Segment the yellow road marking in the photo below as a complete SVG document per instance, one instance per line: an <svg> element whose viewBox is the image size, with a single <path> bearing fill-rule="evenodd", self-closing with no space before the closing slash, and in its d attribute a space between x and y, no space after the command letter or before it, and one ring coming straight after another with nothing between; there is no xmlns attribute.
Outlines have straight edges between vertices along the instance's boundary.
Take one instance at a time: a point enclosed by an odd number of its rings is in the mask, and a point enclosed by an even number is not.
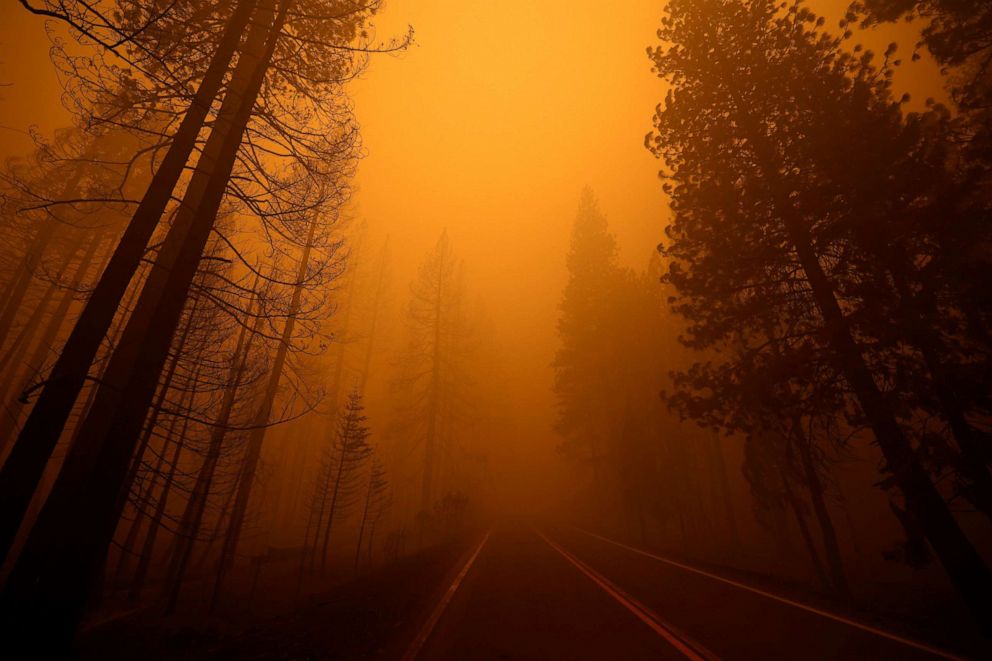
<svg viewBox="0 0 992 661"><path fill-rule="evenodd" d="M417 657L445 610L484 546L492 533L491 528L485 535L477 546L446 591L426 622L402 658L403 661L412 661Z"/></svg>
<svg viewBox="0 0 992 661"><path fill-rule="evenodd" d="M844 624L905 645L954 661L966 661L965 659L950 652L858 621L853 619L764 590L687 564L645 551L576 527L571 527L576 531L629 551L732 586Z"/></svg>
<svg viewBox="0 0 992 661"><path fill-rule="evenodd" d="M543 534L535 528L535 531L544 541L629 611L669 643L687 658L693 661L715 661L718 657L677 630L651 610Z"/></svg>

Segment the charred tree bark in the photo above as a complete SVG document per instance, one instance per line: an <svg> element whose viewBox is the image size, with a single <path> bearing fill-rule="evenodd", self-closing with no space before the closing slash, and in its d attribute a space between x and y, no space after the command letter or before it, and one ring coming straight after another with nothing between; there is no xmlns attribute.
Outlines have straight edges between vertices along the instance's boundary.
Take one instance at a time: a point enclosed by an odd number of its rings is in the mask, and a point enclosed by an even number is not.
<svg viewBox="0 0 992 661"><path fill-rule="evenodd" d="M47 379L46 384L21 431L11 454L0 473L0 557L7 554L49 457L58 441L100 346L112 323L121 301L143 257L149 241L169 201L189 158L208 112L216 97L255 5L255 0L240 0L226 27L208 68L160 166L157 170L108 264L75 325Z"/></svg>
<svg viewBox="0 0 992 661"><path fill-rule="evenodd" d="M220 111L190 183L176 219L165 240L121 340L113 354L97 396L51 494L27 543L32 548L21 556L4 591L4 604L17 604L18 636L38 626L58 632L48 640L67 640L80 617L88 589L98 578L120 511L121 493L131 459L192 282L226 189L240 143L291 2L284 1L277 15L271 4L265 6L252 28ZM65 540L72 540L71 553Z"/></svg>

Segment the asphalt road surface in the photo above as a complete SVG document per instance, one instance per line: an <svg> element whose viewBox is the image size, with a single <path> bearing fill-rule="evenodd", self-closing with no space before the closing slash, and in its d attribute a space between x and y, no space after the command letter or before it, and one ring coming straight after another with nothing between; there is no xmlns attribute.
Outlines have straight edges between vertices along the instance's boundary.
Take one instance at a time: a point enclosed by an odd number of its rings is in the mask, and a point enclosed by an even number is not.
<svg viewBox="0 0 992 661"><path fill-rule="evenodd" d="M721 576L578 530L566 528L542 529L526 526L502 526L490 531L466 556L404 658L431 660L515 659L673 659L923 659L956 658L950 654L836 614Z"/></svg>

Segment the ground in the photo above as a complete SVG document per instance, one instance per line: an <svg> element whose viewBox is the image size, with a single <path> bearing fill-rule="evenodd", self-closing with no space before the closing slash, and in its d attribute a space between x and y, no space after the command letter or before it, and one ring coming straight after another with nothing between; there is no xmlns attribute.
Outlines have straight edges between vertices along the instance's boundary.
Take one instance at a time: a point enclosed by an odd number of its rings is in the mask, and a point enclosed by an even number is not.
<svg viewBox="0 0 992 661"><path fill-rule="evenodd" d="M838 603L800 588L723 568L688 563L569 526L506 521L368 572L364 576L302 599L291 611L278 615L265 614L264 604L242 609L238 617L212 621L187 617L163 621L155 612L131 614L91 628L80 636L76 657L83 659L414 659L828 659L877 659L992 658L992 650L974 633L957 604L943 604L940 616L921 617L919 622L888 617L859 605Z"/></svg>

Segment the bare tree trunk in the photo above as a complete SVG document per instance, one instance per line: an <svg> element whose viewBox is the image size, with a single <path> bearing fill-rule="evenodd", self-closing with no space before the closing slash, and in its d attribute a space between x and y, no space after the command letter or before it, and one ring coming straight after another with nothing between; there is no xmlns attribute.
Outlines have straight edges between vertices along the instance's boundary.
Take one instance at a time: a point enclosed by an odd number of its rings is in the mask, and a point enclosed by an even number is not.
<svg viewBox="0 0 992 661"><path fill-rule="evenodd" d="M154 554L158 533L161 528L171 490L175 482L179 462L186 440L190 417L186 416L182 422L181 430L178 437L174 436L177 417L173 418L166 441L163 445L163 455L170 439L174 445L168 473L164 480L154 514L149 523L149 529L145 539L139 561L128 596L129 602L133 604L139 601L146 582L148 573ZM189 392L187 396L187 409L192 408L196 396L199 368L197 368L189 385Z"/></svg>
<svg viewBox="0 0 992 661"><path fill-rule="evenodd" d="M836 365L850 387L872 430L895 482L904 497L908 514L917 520L954 586L964 599L984 632L992 634L992 602L987 598L992 592L992 572L964 533L927 471L919 462L891 407L876 383L836 298L834 287L825 273L814 248L809 232L777 180L778 168L761 130L752 128L750 134L761 171L772 188L776 210L782 217L787 235L809 284L814 302L821 315Z"/></svg>
<svg viewBox="0 0 992 661"><path fill-rule="evenodd" d="M850 592L835 529L825 501L823 487L816 468L810 445L812 441L801 429L799 420L793 420L793 431L795 442L798 447L800 461L816 519L820 527L827 563L833 587L842 595L849 596Z"/></svg>
<svg viewBox="0 0 992 661"><path fill-rule="evenodd" d="M323 540L321 548L321 572L323 573L326 569L329 547L330 534L333 526L337 503L345 461L343 452L339 459L338 468L333 485L330 503L328 507L326 524L324 524L324 529Z"/></svg>
<svg viewBox="0 0 992 661"><path fill-rule="evenodd" d="M363 538L365 531L373 494L373 485L374 471L370 471L370 478L363 509L356 548L354 568L358 569L360 560Z"/></svg>
<svg viewBox="0 0 992 661"><path fill-rule="evenodd" d="M301 577L307 554L309 556L309 570L313 571L315 567L320 535L322 529L326 507L327 495L329 488L331 466L327 464L325 475L323 466L321 466L317 476L311 512L309 514L304 539L304 560L301 560ZM313 530L313 541L312 550L309 544L309 534Z"/></svg>
<svg viewBox="0 0 992 661"><path fill-rule="evenodd" d="M344 311L341 322L340 335L337 344L337 349L331 388L328 399L330 403L329 415L332 420L336 417L340 396L341 384L343 379L347 342L347 335L354 306L354 301L357 278L356 270L352 269L345 298ZM361 254L362 243L364 239L363 233L353 253L349 257L349 261L354 260Z"/></svg>
<svg viewBox="0 0 992 661"><path fill-rule="evenodd" d="M225 396L214 424L207 452L183 514L177 534L177 545L171 561L167 578L169 589L169 595L165 611L167 615L175 612L188 564L199 533L210 490L226 436L231 415L242 381L251 349L252 340L259 331L262 318L260 314L249 336L247 327L243 326L236 345L225 390Z"/></svg>
<svg viewBox="0 0 992 661"><path fill-rule="evenodd" d="M7 402L7 409L0 418L0 458L5 454L7 443L12 436L22 413L19 391L12 398L10 392L16 383L25 379L19 365L10 366L11 361L23 351L25 344L30 342L36 335L46 312L58 289L56 283L50 283L27 321L0 360L0 372L6 371L6 375L0 387L0 402ZM59 325L53 330L56 334L72 299L72 291L66 291L63 296L43 334L47 335L54 322ZM72 288L77 287L92 258L99 236L81 259L77 267ZM77 251L72 249L66 255L59 269L60 276L70 264ZM37 344L34 352L39 355L39 359L43 360L48 348L45 344ZM35 365L35 361L29 359L24 366L29 372ZM61 301L67 301L64 306Z"/></svg>
<svg viewBox="0 0 992 661"><path fill-rule="evenodd" d="M388 237L383 247L383 252L373 301L372 318L370 326L365 358L359 386L360 391L364 392L365 390L370 370L378 322L380 302L385 278L388 243Z"/></svg>
<svg viewBox="0 0 992 661"><path fill-rule="evenodd" d="M437 442L440 397L439 388L441 352L440 344L441 340L442 305L443 288L444 256L442 251L435 302L434 339L432 359L431 383L429 396L428 423L425 444L424 467L421 500L421 512L425 514L429 513L433 491L436 446ZM425 533L421 529L421 536Z"/></svg>
<svg viewBox="0 0 992 661"><path fill-rule="evenodd" d="M59 639L66 640L80 617L88 587L98 576L119 515L120 495L134 450L191 285L221 204L241 141L292 0L283 0L277 15L272 1L267 0L251 30L217 119L201 155L177 217L164 242L121 341L111 359L107 373L72 451L28 541L33 552L22 554L3 593L10 603L20 602L17 619L57 630ZM70 553L64 540L74 540Z"/></svg>
<svg viewBox="0 0 992 661"><path fill-rule="evenodd" d="M192 330L195 321L198 299L192 305L186 324L176 345L172 359L159 389L159 395L151 410L138 448L133 456L127 479L127 494L131 490L139 472L147 448L165 403L166 398L174 380L182 354L182 350ZM122 551L115 573L116 578L122 577L126 571L146 515L146 511L153 493L154 479L144 491L135 506L135 518L121 547ZM164 445L158 461L160 465L164 456L165 448Z"/></svg>
<svg viewBox="0 0 992 661"><path fill-rule="evenodd" d="M223 34L209 66L161 164L152 179L117 247L74 327L0 474L0 558L7 554L49 457L57 443L86 379L89 369L114 318L123 297L144 256L145 250L183 172L208 112L220 89L234 53L254 8L255 0L239 0Z"/></svg>
<svg viewBox="0 0 992 661"><path fill-rule="evenodd" d="M58 223L52 218L45 218L17 268L17 275L9 288L0 313L0 347L4 346L14 321L21 308L25 296L34 278L35 271L40 263L46 249L55 235ZM82 165L76 165L73 176L65 188L66 191L73 191L77 188L83 173Z"/></svg>
<svg viewBox="0 0 992 661"><path fill-rule="evenodd" d="M221 552L210 607L211 612L217 607L227 573L233 564L247 508L262 447L287 356L301 302L304 283L318 220L316 215L312 220L298 272L297 286L294 291L280 343L270 371L269 380L253 422L247 445L244 463L233 507L230 521ZM280 11L285 13L289 3L281 5ZM276 19L276 26L280 25L282 20Z"/></svg>
<svg viewBox="0 0 992 661"><path fill-rule="evenodd" d="M0 357L0 372L5 371L13 358L21 353L23 345L34 337L49 306L59 288L57 283L53 282L48 285L29 316L14 339ZM59 279L71 264L76 255L78 248L74 245L63 257L57 271ZM6 379L0 394L0 399L5 398L11 386L13 373L16 369L11 371L11 375Z"/></svg>
<svg viewBox="0 0 992 661"><path fill-rule="evenodd" d="M815 542L809 530L801 504L788 484L788 477L782 469L781 478L786 497L794 514L801 537L810 556L815 572L823 587L829 590L831 585L816 547Z"/></svg>
<svg viewBox="0 0 992 661"><path fill-rule="evenodd" d="M923 358L942 413L961 452L961 459L956 464L957 471L969 481L965 496L992 521L992 474L989 470L990 452L982 447L966 417L965 412L941 358L940 341L933 328L932 320L937 313L929 298L922 303L925 309L920 311L914 303L914 297L909 288L902 255L896 254L890 258L889 270L901 301L902 312L908 317L903 325L911 342L916 346ZM890 251L899 252L894 246Z"/></svg>
<svg viewBox="0 0 992 661"><path fill-rule="evenodd" d="M711 451L718 480L720 495L729 527L731 541L734 546L740 546L740 538L730 490L730 486L723 453L723 449L719 441L719 436L715 433L711 438Z"/></svg>

